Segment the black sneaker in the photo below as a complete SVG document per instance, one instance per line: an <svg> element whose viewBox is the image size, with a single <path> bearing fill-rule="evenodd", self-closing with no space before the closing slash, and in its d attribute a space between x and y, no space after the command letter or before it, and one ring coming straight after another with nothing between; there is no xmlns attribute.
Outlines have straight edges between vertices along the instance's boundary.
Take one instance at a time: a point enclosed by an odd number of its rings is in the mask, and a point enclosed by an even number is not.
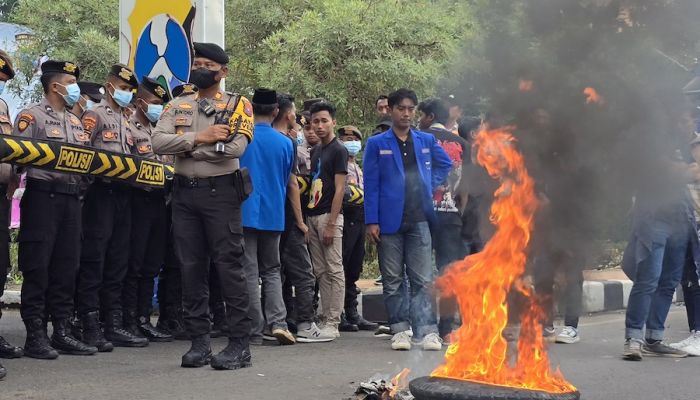
<svg viewBox="0 0 700 400"><path fill-rule="evenodd" d="M9 343L0 335L0 358L9 358L7 359L15 358L19 358L23 356L23 348L14 346Z"/></svg>
<svg viewBox="0 0 700 400"><path fill-rule="evenodd" d="M655 341L652 343L645 341L642 346L641 349L642 354L649 356L663 357L674 358L683 358L688 357L688 353L684 351L677 349L673 348L661 341Z"/></svg>
<svg viewBox="0 0 700 400"><path fill-rule="evenodd" d="M252 366L250 348L249 350L248 338L229 338L229 345L219 353L211 358L211 367L218 370L234 370L242 368L246 368Z"/></svg>
<svg viewBox="0 0 700 400"><path fill-rule="evenodd" d="M623 359L633 361L641 361L643 357L642 354L642 349L644 342L641 340L628 338L624 344Z"/></svg>

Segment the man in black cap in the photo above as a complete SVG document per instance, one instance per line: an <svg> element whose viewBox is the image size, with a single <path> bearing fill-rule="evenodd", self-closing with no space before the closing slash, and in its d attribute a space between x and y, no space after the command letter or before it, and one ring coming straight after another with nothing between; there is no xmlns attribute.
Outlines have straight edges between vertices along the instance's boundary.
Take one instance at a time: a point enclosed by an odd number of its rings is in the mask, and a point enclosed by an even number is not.
<svg viewBox="0 0 700 400"><path fill-rule="evenodd" d="M3 294L8 271L10 267L9 236L10 214L10 200L18 182L17 175L13 173L12 165L4 163L0 165L0 298ZM10 57L6 52L0 50L0 94L2 94L5 85L8 80L13 79L15 74ZM0 98L0 133L8 135L12 133L12 125L9 114L9 109L6 102ZM0 358L17 358L22 356L22 349L11 345L0 335ZM0 380L6 375L6 369L0 364ZM2 310L0 307L0 318L2 315Z"/></svg>
<svg viewBox="0 0 700 400"><path fill-rule="evenodd" d="M80 187L83 178L77 175L28 168L27 173L27 183L21 204L22 226L18 239L19 245L18 263L23 275L20 312L26 327L27 335L24 351L25 356L41 359L54 359L58 357L58 352L77 355L90 355L97 352L97 348L78 341L70 334L69 319L72 315L76 274L79 265L80 237L81 226ZM80 120L69 111L79 98L80 90L76 82L79 76L79 69L74 63L48 60L41 65L42 74L40 78L44 93L44 99L19 113L13 132L16 136L55 141L68 144L87 145L90 137L84 132ZM46 331L46 317L52 319L53 333L50 343Z"/></svg>
<svg viewBox="0 0 700 400"><path fill-rule="evenodd" d="M81 95L77 103L73 106L71 111L80 118L86 111L94 109L95 105L101 102L103 97L104 91L102 85L97 83L84 81L79 81L78 85L81 91Z"/></svg>
<svg viewBox="0 0 700 400"><path fill-rule="evenodd" d="M182 367L200 367L209 363L216 369L236 369L251 366L249 339L251 320L248 314L249 300L245 277L241 262L243 251L243 231L241 223L241 202L244 195L242 186L236 183L241 176L239 159L252 139L252 107L247 99L234 96L220 90L220 82L228 74L228 58L223 49L214 44L194 43L195 57L189 80L199 88L198 93L174 99L166 108L153 133L152 140L156 154L172 154L176 155L173 200L173 231L176 252L182 271L183 306L186 328L192 339L192 347L182 358ZM208 286L210 261L214 264L219 276L230 330L228 347L212 358L210 342L210 320L208 306ZM232 128L223 116L235 108L238 123Z"/></svg>
<svg viewBox="0 0 700 400"><path fill-rule="evenodd" d="M82 339L102 351L111 351L112 345L124 347L144 347L149 341L141 335L135 335L123 328L124 317L121 302L123 281L128 270L129 254L129 239L131 232L131 188L125 184L106 178L96 178L85 195L82 246L77 295L77 309L83 328ZM133 72L124 65L116 64L111 69L104 86L106 93L101 103L92 110L86 111L81 119L94 148L130 155L133 145L132 127L123 111L132 101L132 92L138 84ZM99 320L104 322L104 335L100 329Z"/></svg>
<svg viewBox="0 0 700 400"><path fill-rule="evenodd" d="M144 335L151 341L158 342L173 341L173 336L153 326L150 321L154 288L154 280L158 275L165 258L167 231L167 215L165 193L165 189L143 188L133 188L132 193L132 219L129 264L129 268L123 286L124 328L136 336ZM135 112L130 121L133 137L133 154L160 162L159 157L153 153L151 139L152 128L158 120L163 110L163 104L171 100L166 89L153 79L144 76L137 90L135 104Z"/></svg>

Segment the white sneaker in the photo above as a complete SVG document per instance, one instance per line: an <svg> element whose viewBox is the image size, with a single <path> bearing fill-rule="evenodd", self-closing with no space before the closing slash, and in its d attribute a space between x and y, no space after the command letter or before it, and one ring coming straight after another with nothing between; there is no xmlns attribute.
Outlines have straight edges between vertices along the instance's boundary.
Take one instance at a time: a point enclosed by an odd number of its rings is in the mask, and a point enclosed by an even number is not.
<svg viewBox="0 0 700 400"><path fill-rule="evenodd" d="M558 343L572 344L580 342L580 337L578 333L577 329L571 326L565 326L562 330L556 337L555 341Z"/></svg>
<svg viewBox="0 0 700 400"><path fill-rule="evenodd" d="M430 333L424 337L422 341L418 342L414 342L414 344L422 346L423 351L440 351L442 348L442 340L437 333Z"/></svg>
<svg viewBox="0 0 700 400"><path fill-rule="evenodd" d="M669 346L676 349L682 350L693 342L695 337L698 332L696 331L691 331L691 333L689 337L679 342L673 343L672 342Z"/></svg>
<svg viewBox="0 0 700 400"><path fill-rule="evenodd" d="M408 331L403 331L405 332L400 332L395 334L392 338L392 342L391 346L393 350L400 350L407 351L411 349L411 336L409 336Z"/></svg>
<svg viewBox="0 0 700 400"><path fill-rule="evenodd" d="M335 340L335 336L326 334L313 322L310 327L306 329L298 331L297 336L297 341L303 343L310 343L329 342Z"/></svg>
<svg viewBox="0 0 700 400"><path fill-rule="evenodd" d="M335 338L339 338L340 337L340 333L337 327L332 325L325 325L321 327L321 331L324 336L330 336Z"/></svg>

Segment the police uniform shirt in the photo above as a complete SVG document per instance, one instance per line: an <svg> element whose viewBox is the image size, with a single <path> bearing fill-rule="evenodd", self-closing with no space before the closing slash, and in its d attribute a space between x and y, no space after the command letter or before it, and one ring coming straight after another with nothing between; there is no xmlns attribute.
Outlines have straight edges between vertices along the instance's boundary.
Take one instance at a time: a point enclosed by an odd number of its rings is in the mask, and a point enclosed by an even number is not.
<svg viewBox="0 0 700 400"><path fill-rule="evenodd" d="M86 111L82 117L82 123L91 141L91 145L95 148L125 154L131 154L131 149L133 145L133 139L130 125L128 119L122 112L113 110L104 98L102 101L91 110Z"/></svg>
<svg viewBox="0 0 700 400"><path fill-rule="evenodd" d="M144 125L133 115L130 120L132 139L133 145L131 150L132 154L156 160L160 160L153 151L151 139L151 128L150 124Z"/></svg>
<svg viewBox="0 0 700 400"><path fill-rule="evenodd" d="M79 145L89 145L90 137L84 130L79 118L66 109L62 114L54 110L44 98L40 103L32 105L18 114L13 132L14 135L31 138L49 140ZM27 177L47 181L53 181L65 183L78 184L83 178L77 175L37 169L28 168Z"/></svg>
<svg viewBox="0 0 700 400"><path fill-rule="evenodd" d="M223 112L228 108L233 109L235 105L231 94L219 91L210 101L216 112L214 115L208 116L199 109L199 93L176 98L167 104L161 117L153 131L152 140L154 150L156 154L176 154L174 165L176 174L191 178L201 178L218 176L230 174L239 169L239 158L244 152L248 142L245 136L240 134L226 144L224 154L216 152L215 144L202 145L194 146L196 134L214 124L217 114Z"/></svg>
<svg viewBox="0 0 700 400"><path fill-rule="evenodd" d="M4 100L0 99L0 129L2 134L8 135L12 135L13 127L10 118L9 113L9 109L7 104ZM4 163L0 163L0 184L5 184L9 183L13 175L12 168L11 164Z"/></svg>

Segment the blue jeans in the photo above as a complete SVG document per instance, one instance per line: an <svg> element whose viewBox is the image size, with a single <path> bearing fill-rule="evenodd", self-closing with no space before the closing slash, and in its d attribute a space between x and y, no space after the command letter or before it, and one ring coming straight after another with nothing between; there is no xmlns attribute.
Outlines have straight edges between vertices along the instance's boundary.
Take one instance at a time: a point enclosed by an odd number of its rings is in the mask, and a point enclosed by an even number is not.
<svg viewBox="0 0 700 400"><path fill-rule="evenodd" d="M671 224L661 221L655 221L648 232L642 232L650 238L651 248L647 256L638 260L633 287L630 293L626 315L626 338L641 339L645 337L652 340L662 340L664 335L664 326L670 307L675 290L681 280L686 253L690 239L691 230L688 224ZM646 323L646 335L643 334Z"/></svg>
<svg viewBox="0 0 700 400"><path fill-rule="evenodd" d="M437 323L433 308L431 294L431 286L434 280L434 270L431 257L432 252L430 230L427 221L409 225L403 224L398 233L389 235L383 233L378 248L379 264L382 277L384 300L392 332L398 333L413 328L414 339L421 340L426 334L437 333ZM405 304L407 300L402 290L402 283L404 279L404 265L410 284L409 305Z"/></svg>

